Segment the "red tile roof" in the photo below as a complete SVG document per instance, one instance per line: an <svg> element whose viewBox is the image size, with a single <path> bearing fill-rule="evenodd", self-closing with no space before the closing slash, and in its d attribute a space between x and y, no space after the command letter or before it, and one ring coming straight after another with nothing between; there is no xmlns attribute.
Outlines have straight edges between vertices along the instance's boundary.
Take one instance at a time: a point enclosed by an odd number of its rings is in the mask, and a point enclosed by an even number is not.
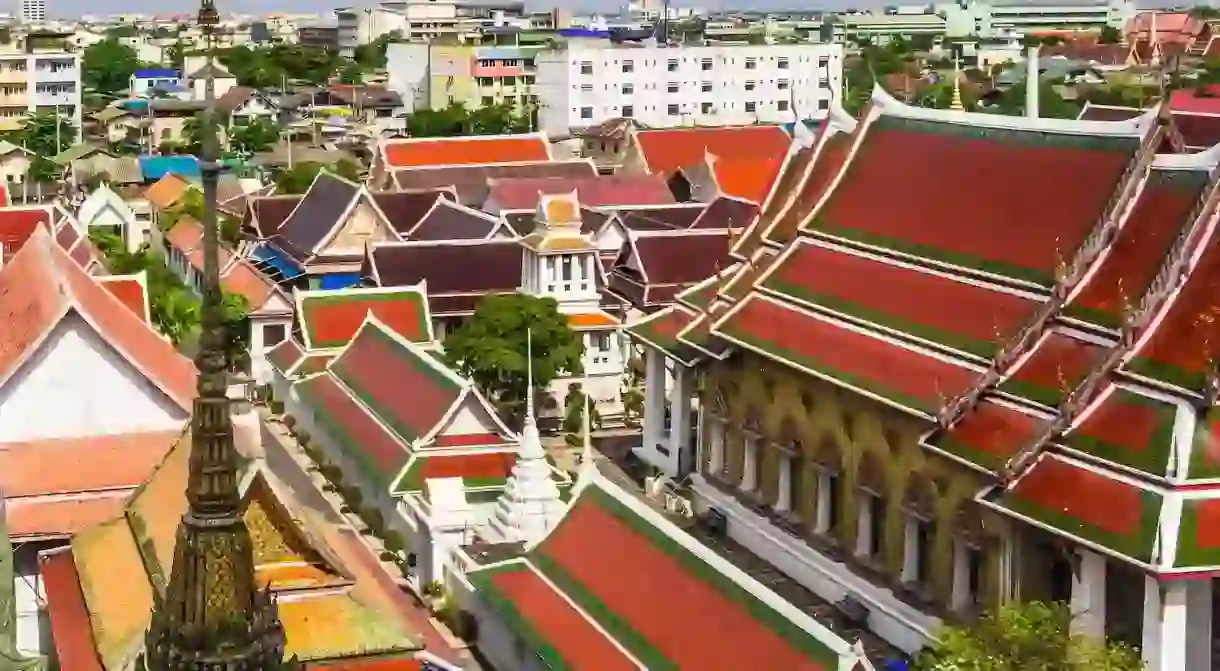
<svg viewBox="0 0 1220 671"><path fill-rule="evenodd" d="M2 207L0 211L0 261L8 259L20 249L38 227L51 224L51 216L49 208L38 207L32 208L14 208Z"/></svg>
<svg viewBox="0 0 1220 671"><path fill-rule="evenodd" d="M432 340L432 329L426 296L414 287L395 287L391 288L351 289L338 291L302 292L297 295L298 313L303 335L309 349L340 347L350 342L364 323L370 313L380 322L401 336L415 342L426 343Z"/></svg>
<svg viewBox="0 0 1220 671"><path fill-rule="evenodd" d="M99 334L182 408L190 409L195 395L196 370L192 362L156 333L70 258L51 238L46 229L38 229L18 254L0 270L0 321L8 325L0 339L0 380L7 378L28 349L56 324L69 309L75 309L96 329Z"/></svg>
<svg viewBox="0 0 1220 671"><path fill-rule="evenodd" d="M588 207L606 207L674 204L675 200L663 177L656 175L616 175L578 178L552 177L530 178L502 178L489 180L489 192L486 201L498 210L531 210L537 208L540 195L555 195L568 194L575 190L579 204Z"/></svg>
<svg viewBox="0 0 1220 671"><path fill-rule="evenodd" d="M1065 444L1089 455L1140 470L1161 477L1174 470L1169 464L1174 443L1173 431L1177 413L1175 405L1161 402L1122 388L1113 388L1097 400L1096 404L1064 438Z"/></svg>
<svg viewBox="0 0 1220 671"><path fill-rule="evenodd" d="M536 572L523 565L520 569L500 571L491 576L490 580L496 592L511 603L510 607L536 631L543 635L568 668L602 671L633 671L639 668L609 639Z"/></svg>
<svg viewBox="0 0 1220 671"><path fill-rule="evenodd" d="M72 551L66 549L39 556L39 562L55 647L60 667L74 671L104 671L98 654L88 607L85 601Z"/></svg>
<svg viewBox="0 0 1220 671"><path fill-rule="evenodd" d="M812 315L751 294L716 329L716 333L766 354L835 379L904 406L929 413L937 412L943 403L971 386L980 372L848 327L835 321Z"/></svg>
<svg viewBox="0 0 1220 671"><path fill-rule="evenodd" d="M990 129L985 136L964 125L882 116L867 127L867 133L847 168L847 173L818 214L813 227L826 233L973 268L1050 284L1057 263L1070 260L1076 249L1097 224L1140 145L1138 137L1102 137L1058 136L1044 132ZM1002 166L1004 170L980 170L980 166Z"/></svg>
<svg viewBox="0 0 1220 671"><path fill-rule="evenodd" d="M394 168L425 166L445 166L547 161L551 161L549 141L543 134L529 134L527 135L469 136L446 138L423 138L385 141L383 145L384 156L389 167Z"/></svg>
<svg viewBox="0 0 1220 671"><path fill-rule="evenodd" d="M1001 343L1023 325L1038 307L1038 302L1026 297L836 249L803 242L798 244L763 283L765 287L852 317L904 332L912 336L983 357L990 357Z"/></svg>
<svg viewBox="0 0 1220 671"><path fill-rule="evenodd" d="M1178 294L1169 301L1162 315L1153 322L1134 350L1135 358L1127 364L1130 370L1189 389L1201 390L1210 360L1220 354L1220 243L1220 236L1214 231L1209 239L1202 242L1207 246Z"/></svg>
<svg viewBox="0 0 1220 671"><path fill-rule="evenodd" d="M475 453L452 455L436 455L427 457L424 461L421 474L423 479L457 477L473 479L505 479L510 475L517 458L516 452L493 452L491 453Z"/></svg>
<svg viewBox="0 0 1220 671"><path fill-rule="evenodd" d="M321 374L302 380L295 388L314 413L317 420L353 459L359 460L369 474L375 474L386 489L408 460L410 453L394 439L390 432L381 425L328 374Z"/></svg>
<svg viewBox="0 0 1220 671"><path fill-rule="evenodd" d="M690 565L699 559L687 560L661 548L643 531L596 500L581 497L538 549L585 592L621 620L677 669L721 669L738 668L783 669L787 671L823 671L825 667L776 631L731 592L718 588ZM709 636L709 632L732 633ZM661 592L666 598L655 598Z"/></svg>
<svg viewBox="0 0 1220 671"><path fill-rule="evenodd" d="M330 364L330 374L335 376L407 443L423 438L436 429L465 391L458 381L445 372L441 364L413 346L404 345L376 322L367 322L347 348Z"/></svg>
<svg viewBox="0 0 1220 671"><path fill-rule="evenodd" d="M794 196L789 208L766 230L762 232L765 239L781 245L792 239L824 196L834 180L840 173L852 144L853 136L843 133L837 133L825 140L815 159L814 163L800 184L800 190Z"/></svg>
<svg viewBox="0 0 1220 671"><path fill-rule="evenodd" d="M163 431L35 440L21 443L0 443L0 491L8 498L37 495L70 493L139 486L148 477L181 436L182 429ZM48 464L55 464L55 468L47 468Z"/></svg>
<svg viewBox="0 0 1220 671"><path fill-rule="evenodd" d="M26 540L41 538L65 538L90 529L96 525L115 518L121 515L131 489L121 491L118 495L110 494L85 498L63 498L43 497L6 500L6 520L10 536L15 539Z"/></svg>
<svg viewBox="0 0 1220 671"><path fill-rule="evenodd" d="M113 295L127 308L145 323L150 323L148 297L143 272L137 275L110 275L97 278L100 284Z"/></svg>
<svg viewBox="0 0 1220 671"><path fill-rule="evenodd" d="M1069 314L1107 327L1118 327L1127 308L1137 306L1164 262L1165 255L1180 230L1191 223L1187 219L1207 183L1207 173L1203 171L1179 171L1153 170L1111 250L1077 290L1069 305Z"/></svg>
<svg viewBox="0 0 1220 671"><path fill-rule="evenodd" d="M1107 353L1107 348L1053 329L1047 333L1010 372L1010 378L1001 385L1001 389L1025 398L1050 406L1056 406L1099 364Z"/></svg>
<svg viewBox="0 0 1220 671"><path fill-rule="evenodd" d="M771 157L745 158L715 158L712 165L717 185L721 194L744 199L760 204L764 202L777 178L783 162L783 154Z"/></svg>
<svg viewBox="0 0 1220 671"><path fill-rule="evenodd" d="M246 299L249 309L253 312L265 307L269 300L279 291L275 283L263 273L256 268L246 259L238 257L229 264L221 278L222 289L227 293L241 295Z"/></svg>
<svg viewBox="0 0 1220 671"><path fill-rule="evenodd" d="M995 469L1003 466L1023 448L1028 447L1046 425L1046 421L1004 404L985 399L968 410L959 421L934 440L934 444L941 449L986 469Z"/></svg>
<svg viewBox="0 0 1220 671"><path fill-rule="evenodd" d="M784 156L793 142L790 135L780 126L760 125L706 128L689 128L641 130L634 133L635 141L650 172L667 176L682 167L704 163L709 153L723 160L732 161L751 158L756 159L771 159Z"/></svg>

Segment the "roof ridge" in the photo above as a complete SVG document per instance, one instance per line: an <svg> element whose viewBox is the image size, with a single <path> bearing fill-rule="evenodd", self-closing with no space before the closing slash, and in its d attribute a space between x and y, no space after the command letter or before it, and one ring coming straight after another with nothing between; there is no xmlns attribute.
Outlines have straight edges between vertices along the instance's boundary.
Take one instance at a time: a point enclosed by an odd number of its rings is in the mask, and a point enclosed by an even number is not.
<svg viewBox="0 0 1220 671"><path fill-rule="evenodd" d="M414 356L421 359L428 365L465 391L473 386L471 382L454 371L429 354L426 350L397 333L386 325L370 310L366 315L365 323L357 333L357 338L367 325L377 329L405 348Z"/></svg>

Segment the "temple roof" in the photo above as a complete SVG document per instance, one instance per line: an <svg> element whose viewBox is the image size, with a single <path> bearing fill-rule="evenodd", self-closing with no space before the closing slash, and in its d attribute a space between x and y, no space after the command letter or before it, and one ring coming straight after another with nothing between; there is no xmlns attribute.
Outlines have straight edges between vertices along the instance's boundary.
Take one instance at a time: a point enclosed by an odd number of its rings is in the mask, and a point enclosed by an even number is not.
<svg viewBox="0 0 1220 671"><path fill-rule="evenodd" d="M427 166L475 165L551 161L550 142L544 133L514 135L467 136L444 138L418 138L383 140L379 147L379 157L388 169Z"/></svg>
<svg viewBox="0 0 1220 671"><path fill-rule="evenodd" d="M414 342L427 345L434 340L431 317L429 313L426 284L415 286L382 287L295 291L294 298L303 342L306 350L335 348L347 345L365 323L367 315L372 314L382 323L399 335Z"/></svg>
<svg viewBox="0 0 1220 671"><path fill-rule="evenodd" d="M435 166L395 169L391 172L392 185L403 191L438 189L451 189L458 201L465 205L479 207L486 201L491 181L502 178L519 178L523 179L546 178L583 179L596 177L598 172L590 159L574 159L558 161L545 160L527 162L484 165Z"/></svg>
<svg viewBox="0 0 1220 671"><path fill-rule="evenodd" d="M733 250L737 264L677 295L677 304L634 325L627 332L688 366L742 348L926 420L925 449L995 477L998 484L978 494L980 503L1155 573L1188 573L1220 566L1220 542L1203 529L1220 506L1220 473L1214 447L1220 333L1215 304L1220 291L1220 234L1216 221L1220 148L1192 154L1157 154L1174 131L1172 124L1156 123L1155 110L1117 121L1031 119L905 107L878 91L869 112L853 130L825 127L810 149L796 147L786 161L775 192Z"/></svg>
<svg viewBox="0 0 1220 671"><path fill-rule="evenodd" d="M529 178L521 177L505 177L489 179L489 192L483 209L489 212L532 209L536 207L541 196L576 192L580 203L587 207L616 207L665 204L675 203L674 198L663 178L651 175L614 175L616 176L548 177Z"/></svg>
<svg viewBox="0 0 1220 671"><path fill-rule="evenodd" d="M516 240L506 239L388 243L375 245L368 252L365 274L381 287L415 286L426 280L430 307L433 315L471 314L479 301L487 295L515 292L521 284L522 248Z"/></svg>
<svg viewBox="0 0 1220 671"><path fill-rule="evenodd" d="M478 567L467 575L481 599L500 614L503 621L553 668L612 670L644 668L699 669L737 667L811 670L853 668L851 646L700 544L667 519L594 471L578 484L581 489L558 525L539 541L528 544L522 557ZM673 622L699 622L698 626L674 627ZM732 632L732 636L715 636L709 632Z"/></svg>
<svg viewBox="0 0 1220 671"><path fill-rule="evenodd" d="M768 159L784 155L793 139L780 125L734 126L637 130L632 133L633 142L648 172L667 176L683 167L705 162L708 153L730 162L747 159Z"/></svg>

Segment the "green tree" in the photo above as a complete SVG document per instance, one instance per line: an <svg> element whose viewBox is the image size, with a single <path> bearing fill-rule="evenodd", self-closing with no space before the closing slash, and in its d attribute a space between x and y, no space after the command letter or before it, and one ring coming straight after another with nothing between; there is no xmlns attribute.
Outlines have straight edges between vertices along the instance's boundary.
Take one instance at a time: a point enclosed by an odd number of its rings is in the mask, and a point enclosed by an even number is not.
<svg viewBox="0 0 1220 671"><path fill-rule="evenodd" d="M1070 634L1071 614L1066 604L1029 603L1002 607L997 613L985 615L968 628L949 627L943 632L936 643L917 658L914 668L918 671L955 671L962 668L977 671L1143 671L1143 663L1132 648L1119 644L1107 644Z"/></svg>
<svg viewBox="0 0 1220 671"><path fill-rule="evenodd" d="M1103 26L1098 35L1098 39L1097 40L1099 44L1119 44L1122 40L1122 34L1118 29L1112 26Z"/></svg>
<svg viewBox="0 0 1220 671"><path fill-rule="evenodd" d="M319 171L326 170L351 181L360 181L360 167L348 160L342 159L329 167L317 162L305 162L296 164L291 168L283 171L276 177L276 192L282 194L302 194L307 192Z"/></svg>
<svg viewBox="0 0 1220 671"><path fill-rule="evenodd" d="M260 88L279 87L287 73L276 63L272 60L269 50L261 49L252 49L247 46L243 45L232 48L219 56L221 62L238 81L240 85Z"/></svg>
<svg viewBox="0 0 1220 671"><path fill-rule="evenodd" d="M140 62L136 51L113 38L109 38L85 48L82 59L82 81L85 87L99 93L114 95L130 86L130 78L139 67Z"/></svg>
<svg viewBox="0 0 1220 671"><path fill-rule="evenodd" d="M559 376L578 375L582 372L583 345L580 337L569 326L567 317L559 313L557 303L553 298L542 298L521 294L511 294L500 296L490 296L481 301L469 322L445 339L445 355L450 364L463 375L469 378L510 416L519 416L530 393L527 380L527 338L532 340L532 365L535 389L545 389Z"/></svg>
<svg viewBox="0 0 1220 671"><path fill-rule="evenodd" d="M1189 9L1189 14L1193 17L1204 20L1220 18L1220 11L1216 8L1205 5L1199 5Z"/></svg>
<svg viewBox="0 0 1220 671"><path fill-rule="evenodd" d="M182 147L185 153L197 156L201 155L205 135L204 112L200 113L186 120L183 125L182 137L184 141ZM222 132L222 127L224 120L218 117L212 120L212 130L218 138Z"/></svg>
<svg viewBox="0 0 1220 671"><path fill-rule="evenodd" d="M280 130L272 119L258 118L245 123L235 123L230 129L230 150L247 155L270 150L278 142Z"/></svg>
<svg viewBox="0 0 1220 671"><path fill-rule="evenodd" d="M71 146L76 140L77 132L75 126L67 119L53 111L39 111L26 118L18 129L5 133L3 138L14 144L24 147L34 154L30 169L30 178L39 181L56 181L62 178L64 167L49 160Z"/></svg>
<svg viewBox="0 0 1220 671"><path fill-rule="evenodd" d="M402 31L392 31L379 37L371 43L357 47L355 54L355 62L365 69L380 69L386 67L386 54L388 45L393 42L402 41Z"/></svg>
<svg viewBox="0 0 1220 671"><path fill-rule="evenodd" d="M360 66L354 62L349 62L340 69L338 74L340 84L346 84L353 85L362 83L363 79L363 72Z"/></svg>

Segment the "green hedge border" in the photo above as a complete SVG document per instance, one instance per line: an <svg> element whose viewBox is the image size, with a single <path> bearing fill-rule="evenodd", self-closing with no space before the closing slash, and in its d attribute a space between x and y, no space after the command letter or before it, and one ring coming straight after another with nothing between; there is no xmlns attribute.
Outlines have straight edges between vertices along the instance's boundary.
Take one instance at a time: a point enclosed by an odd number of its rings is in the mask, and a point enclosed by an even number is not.
<svg viewBox="0 0 1220 671"><path fill-rule="evenodd" d="M1136 374L1168 383L1189 391L1198 391L1204 388L1206 380L1205 374L1201 372L1190 372L1173 365L1157 361L1149 357L1140 355L1134 358L1126 366L1128 370Z"/></svg>

